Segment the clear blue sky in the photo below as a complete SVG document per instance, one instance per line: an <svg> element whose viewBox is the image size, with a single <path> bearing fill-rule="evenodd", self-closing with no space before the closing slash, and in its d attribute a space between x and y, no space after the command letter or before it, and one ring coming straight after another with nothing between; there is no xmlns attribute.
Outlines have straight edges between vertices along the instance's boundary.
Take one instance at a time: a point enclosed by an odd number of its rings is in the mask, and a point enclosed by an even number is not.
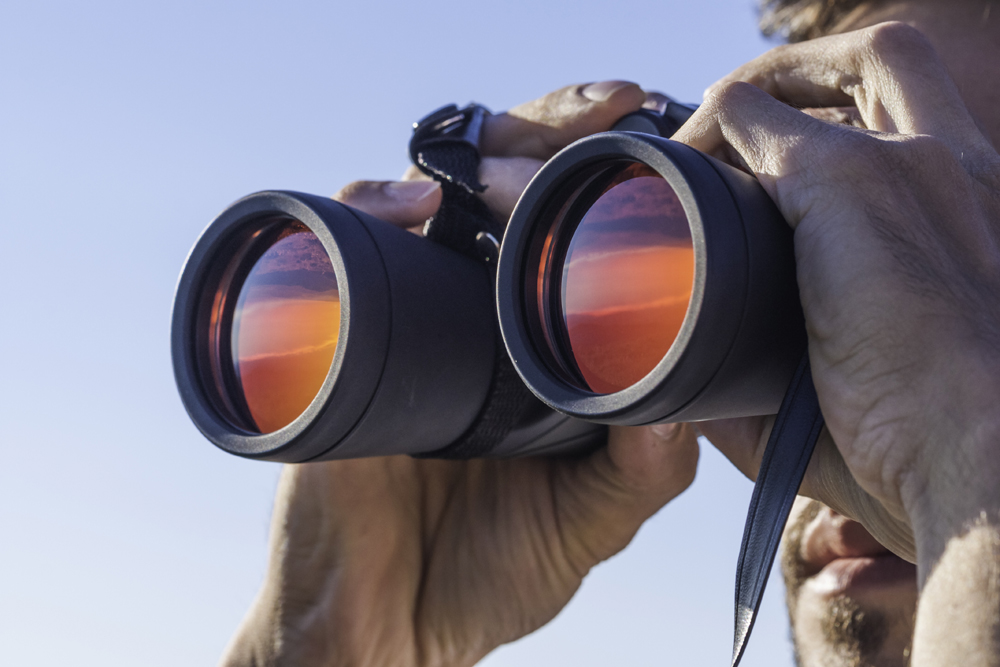
<svg viewBox="0 0 1000 667"><path fill-rule="evenodd" d="M267 523L278 467L221 454L194 430L176 396L167 348L173 288L187 251L203 227L233 199L261 188L284 188L328 194L355 178L394 178L406 167L405 147L411 121L443 103L475 100L499 110L567 84L621 77L696 102L707 84L769 47L755 32L752 0L670 0L453 2L159 2L5 2L0 10L0 360L0 645L6 665L213 665L256 591L264 568ZM549 627L488 657L486 665L725 665L730 653L734 570L751 485L706 447L695 487L652 519L625 553L593 571L575 600ZM791 665L780 585L775 578L745 664Z"/></svg>

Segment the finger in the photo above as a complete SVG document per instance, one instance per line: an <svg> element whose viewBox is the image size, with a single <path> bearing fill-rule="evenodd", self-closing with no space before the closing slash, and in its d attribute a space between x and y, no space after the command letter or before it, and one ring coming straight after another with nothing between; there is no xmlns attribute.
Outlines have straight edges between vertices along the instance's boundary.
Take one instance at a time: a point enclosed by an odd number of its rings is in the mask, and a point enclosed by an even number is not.
<svg viewBox="0 0 1000 667"><path fill-rule="evenodd" d="M480 144L481 154L489 156L520 156L545 160L570 143L591 134L608 130L621 116L639 109L646 100L646 95L638 85L630 82L614 80L566 87L531 102L515 107L507 112L490 116L485 119Z"/></svg>
<svg viewBox="0 0 1000 667"><path fill-rule="evenodd" d="M816 119L836 125L842 125L849 126L861 129L867 129L861 116L860 111L855 107L851 106L849 107L831 107L801 108L802 112Z"/></svg>
<svg viewBox="0 0 1000 667"><path fill-rule="evenodd" d="M694 430L690 425L671 424L649 427L611 427L608 445L584 460L557 467L554 489L560 523L569 560L581 575L594 565L616 553L627 545L643 522L670 500L687 488L694 479L698 457L698 446Z"/></svg>
<svg viewBox="0 0 1000 667"><path fill-rule="evenodd" d="M742 473L752 481L756 480L768 437L774 422L775 416L725 419L697 423L697 430L703 435Z"/></svg>
<svg viewBox="0 0 1000 667"><path fill-rule="evenodd" d="M487 186L487 190L480 195L496 218L504 223L508 220L518 200L532 178L544 162L533 158L520 157L498 158L487 157L482 159L479 172L480 181Z"/></svg>
<svg viewBox="0 0 1000 667"><path fill-rule="evenodd" d="M738 469L752 481L756 481L766 447L775 419L773 415L769 416L738 418L700 422L697 427L699 432ZM855 518L853 512L848 509L850 504L834 482L841 483L848 481L854 483L828 432L824 429L799 490L800 494L820 500L848 516ZM826 449L827 445L833 447L832 455Z"/></svg>
<svg viewBox="0 0 1000 667"><path fill-rule="evenodd" d="M538 159L522 157L483 157L481 161L478 175L480 182L487 186L487 190L479 195L497 219L505 223L509 218L518 200L530 181L544 163ZM417 180L432 180L416 167L411 165L402 176L402 181Z"/></svg>
<svg viewBox="0 0 1000 667"><path fill-rule="evenodd" d="M930 134L967 148L984 146L986 141L967 111L958 90L930 42L916 29L901 23L884 23L862 30L778 47L733 72L706 91L708 95L731 81L743 81L757 86L778 99L797 106L822 107L855 105L858 109L867 128L881 131L908 134Z"/></svg>
<svg viewBox="0 0 1000 667"><path fill-rule="evenodd" d="M731 164L743 166L753 172L783 213L788 223L794 228L809 209L816 192L810 188L828 187L836 171L849 172L859 167L859 162L868 158L868 163L860 165L867 169L873 168L870 157L864 158L859 142L872 139L862 131L820 121L777 100L755 86L735 81L716 90L675 135L674 139Z"/></svg>
<svg viewBox="0 0 1000 667"><path fill-rule="evenodd" d="M411 180L412 181L388 182L360 181L349 184L332 197L334 199L395 225L406 228L422 224L425 220L435 214L441 203L441 192L439 184L433 181Z"/></svg>
<svg viewBox="0 0 1000 667"><path fill-rule="evenodd" d="M422 172L419 168L412 164L407 167L399 181L409 181L414 180L431 181L435 179Z"/></svg>
<svg viewBox="0 0 1000 667"><path fill-rule="evenodd" d="M646 99L642 106L643 109L648 109L662 114L666 109L668 104L672 101L670 97L664 94L654 91L648 91L646 94Z"/></svg>

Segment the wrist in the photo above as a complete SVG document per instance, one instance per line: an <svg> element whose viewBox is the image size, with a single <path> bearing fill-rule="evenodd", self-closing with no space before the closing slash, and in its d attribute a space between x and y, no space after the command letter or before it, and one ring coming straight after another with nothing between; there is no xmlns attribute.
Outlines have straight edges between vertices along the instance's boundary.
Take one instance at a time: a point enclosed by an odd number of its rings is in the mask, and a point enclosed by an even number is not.
<svg viewBox="0 0 1000 667"><path fill-rule="evenodd" d="M255 618L255 610L252 608L227 646L219 663L219 667L266 667L281 664L277 658L269 649L261 639L261 633Z"/></svg>
<svg viewBox="0 0 1000 667"><path fill-rule="evenodd" d="M914 413L908 436L912 458L909 467L897 478L900 501L913 529L920 584L924 583L951 540L967 533L973 525L983 520L994 521L1000 516L1000 409L1000 359L995 359L995 352L984 351L978 346L971 346L937 359L932 371L913 388L923 408Z"/></svg>
<svg viewBox="0 0 1000 667"><path fill-rule="evenodd" d="M937 441L947 443L944 447L951 450L946 461L938 461L921 480L902 485L902 497L912 526L917 553L919 581L923 584L952 541L958 539L975 529L1000 526L1000 428L993 424L989 429L980 424L965 436Z"/></svg>
<svg viewBox="0 0 1000 667"><path fill-rule="evenodd" d="M997 515L989 516L985 514L966 526L964 532L949 539L939 557L924 577L917 612L913 643L912 662L913 666L955 664L955 656L962 656L961 664L971 667L997 667L1000 663L1000 634L997 629L1000 612L1000 523Z"/></svg>
<svg viewBox="0 0 1000 667"><path fill-rule="evenodd" d="M275 573L271 571L225 651L219 667L284 667L288 665L334 667L340 663L335 660L330 649L333 642L316 641L325 637L325 633L309 633L302 621L309 617L315 622L320 615L313 604L300 605L282 594L281 587L275 579ZM357 665L365 664L358 660Z"/></svg>

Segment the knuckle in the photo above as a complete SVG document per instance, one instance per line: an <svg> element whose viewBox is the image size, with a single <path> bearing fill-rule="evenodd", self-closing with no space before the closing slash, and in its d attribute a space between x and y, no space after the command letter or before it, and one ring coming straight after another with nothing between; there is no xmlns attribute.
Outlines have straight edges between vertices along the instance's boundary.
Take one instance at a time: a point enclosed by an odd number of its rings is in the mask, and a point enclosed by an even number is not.
<svg viewBox="0 0 1000 667"><path fill-rule="evenodd" d="M801 48L800 46L796 44L787 43L776 46L757 59L769 63L778 62L782 62L787 59L788 55Z"/></svg>
<svg viewBox="0 0 1000 667"><path fill-rule="evenodd" d="M713 98L713 105L720 110L729 109L737 109L746 104L758 99L762 95L766 95L761 90L752 84L742 81L730 81L720 86L715 92Z"/></svg>
<svg viewBox="0 0 1000 667"><path fill-rule="evenodd" d="M930 42L921 31L908 24L897 21L892 21L872 26L864 31L865 41L869 51L880 58L902 57L908 60L915 58L923 59L934 56L936 52Z"/></svg>

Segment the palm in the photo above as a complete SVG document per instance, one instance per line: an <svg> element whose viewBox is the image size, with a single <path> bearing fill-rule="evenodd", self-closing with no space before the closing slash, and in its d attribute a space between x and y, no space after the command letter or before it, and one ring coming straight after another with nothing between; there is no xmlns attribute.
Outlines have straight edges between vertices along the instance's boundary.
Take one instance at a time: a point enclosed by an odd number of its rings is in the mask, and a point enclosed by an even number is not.
<svg viewBox="0 0 1000 667"><path fill-rule="evenodd" d="M698 450L689 429L677 432L672 451L643 438L641 431L618 431L610 447L582 460L531 459L454 462L394 457L313 464L288 468L282 480L272 540L272 583L287 600L281 629L306 654L370 655L373 664L473 664L493 648L536 629L555 616L575 592L589 568L625 547L644 519L687 486L693 476ZM376 629L381 641L371 641Z"/></svg>

